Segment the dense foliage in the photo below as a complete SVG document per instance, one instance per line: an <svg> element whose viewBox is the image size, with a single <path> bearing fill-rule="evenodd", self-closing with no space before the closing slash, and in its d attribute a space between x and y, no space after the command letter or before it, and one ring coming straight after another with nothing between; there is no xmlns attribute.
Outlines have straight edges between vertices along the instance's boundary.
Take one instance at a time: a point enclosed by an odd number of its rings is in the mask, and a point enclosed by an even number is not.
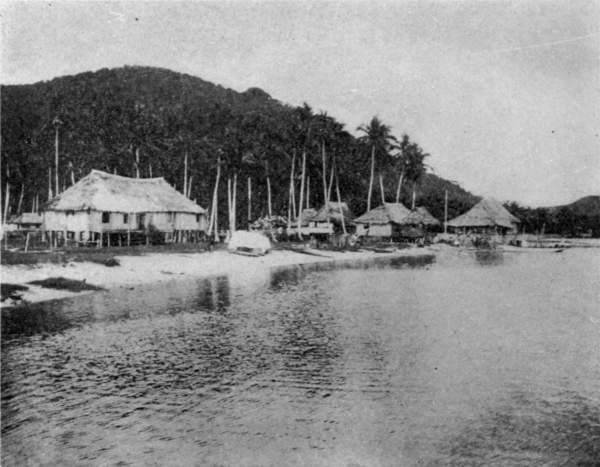
<svg viewBox="0 0 600 467"><path fill-rule="evenodd" d="M414 188L417 205L424 205L440 220L444 214L444 191L448 190L448 214L451 219L474 205L479 199L457 185L426 171L426 153L406 135L394 137L392 128L375 118L361 127L363 136L357 139L345 129L344 125L325 113L316 113L307 105L294 107L280 103L256 87L241 93L204 81L199 78L162 69L142 67L124 67L63 77L30 85L2 86L2 196L8 181L10 188L10 212L29 210L37 194L43 203L48 197L50 168L54 188L54 120L57 115L62 123L59 127L60 152L59 185L62 190L94 168L127 176L161 176L183 192L184 154L188 153L188 174L192 178L190 198L209 208L216 175L217 161L221 161L221 181L219 193L219 209L223 212L227 207L226 179L237 173L237 218L245 220L247 211L246 182L252 177L252 218L267 213L267 195L266 178L270 178L274 214L287 215L291 164L295 160L295 188L299 191L301 153L307 153L307 175L310 179L310 206L323 204L322 152L325 148L328 174L335 161L342 197L358 215L366 210L370 182L373 183L372 206L381 202L379 174L383 181L386 201L395 201L400 184L400 200L410 207ZM539 222L530 219L533 214L516 205L510 205L517 215L524 213L527 226L539 226ZM546 223L547 232L555 224Z"/></svg>
<svg viewBox="0 0 600 467"><path fill-rule="evenodd" d="M523 230L532 233L552 233L567 236L574 236L589 235L600 238L600 196L587 196L568 205L545 208L529 208L521 206L515 202L506 203L506 208L521 219Z"/></svg>

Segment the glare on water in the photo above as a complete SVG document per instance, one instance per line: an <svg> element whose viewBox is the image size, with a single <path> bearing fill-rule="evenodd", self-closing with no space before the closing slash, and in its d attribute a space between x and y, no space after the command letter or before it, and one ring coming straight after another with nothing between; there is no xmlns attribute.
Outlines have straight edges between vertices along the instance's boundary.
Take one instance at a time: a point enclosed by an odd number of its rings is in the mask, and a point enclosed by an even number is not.
<svg viewBox="0 0 600 467"><path fill-rule="evenodd" d="M2 465L92 465L553 465L592 463L600 458L600 249L557 252L486 254L471 252L441 257L433 264L394 264L326 270L299 268L281 269L255 282L238 284L225 277L84 296L23 310L5 311L2 317Z"/></svg>

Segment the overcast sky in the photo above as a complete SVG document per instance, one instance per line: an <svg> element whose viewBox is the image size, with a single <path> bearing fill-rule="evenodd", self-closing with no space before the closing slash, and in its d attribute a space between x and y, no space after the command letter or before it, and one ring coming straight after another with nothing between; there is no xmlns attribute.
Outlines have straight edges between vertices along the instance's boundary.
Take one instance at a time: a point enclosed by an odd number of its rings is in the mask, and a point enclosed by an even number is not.
<svg viewBox="0 0 600 467"><path fill-rule="evenodd" d="M357 2L176 2L46 2L2 3L1 83L31 83L63 75L125 65L157 66L188 73L239 91L257 85L277 99L292 104L308 103L317 110L326 110L353 131L376 114L399 136L406 132L431 155L429 163L436 174L457 181L474 193L535 206L567 203L587 194L600 194L600 2L563 1L553 2Z"/></svg>

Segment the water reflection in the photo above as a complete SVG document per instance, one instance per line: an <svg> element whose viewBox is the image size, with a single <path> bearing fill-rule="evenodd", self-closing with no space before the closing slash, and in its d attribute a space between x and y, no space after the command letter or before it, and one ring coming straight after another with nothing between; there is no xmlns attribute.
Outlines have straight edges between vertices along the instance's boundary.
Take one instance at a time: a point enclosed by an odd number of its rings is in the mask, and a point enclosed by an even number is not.
<svg viewBox="0 0 600 467"><path fill-rule="evenodd" d="M251 285L234 277L217 277L199 281L179 281L146 288L95 294L40 306L37 311L13 310L2 315L2 465L88 465L92 464L191 465L511 465L593 463L599 455L600 399L600 313L597 307L597 292L600 288L599 253L569 251L559 255L515 255L489 267L470 252L456 264L380 263L365 269L365 263L334 270L328 265L281 269Z"/></svg>

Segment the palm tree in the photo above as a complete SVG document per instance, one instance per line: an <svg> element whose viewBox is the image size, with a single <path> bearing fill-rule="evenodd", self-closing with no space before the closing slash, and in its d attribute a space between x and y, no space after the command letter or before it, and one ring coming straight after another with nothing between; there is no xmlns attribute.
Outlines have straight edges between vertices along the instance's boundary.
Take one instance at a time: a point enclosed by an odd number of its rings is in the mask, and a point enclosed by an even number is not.
<svg viewBox="0 0 600 467"><path fill-rule="evenodd" d="M367 203L367 211L371 210L371 202L375 168L375 162L376 154L385 155L389 155L389 151L392 149L393 145L397 140L391 133L391 127L382 123L377 116L374 116L369 124L360 126L356 129L364 133L360 140L371 148L371 165Z"/></svg>

